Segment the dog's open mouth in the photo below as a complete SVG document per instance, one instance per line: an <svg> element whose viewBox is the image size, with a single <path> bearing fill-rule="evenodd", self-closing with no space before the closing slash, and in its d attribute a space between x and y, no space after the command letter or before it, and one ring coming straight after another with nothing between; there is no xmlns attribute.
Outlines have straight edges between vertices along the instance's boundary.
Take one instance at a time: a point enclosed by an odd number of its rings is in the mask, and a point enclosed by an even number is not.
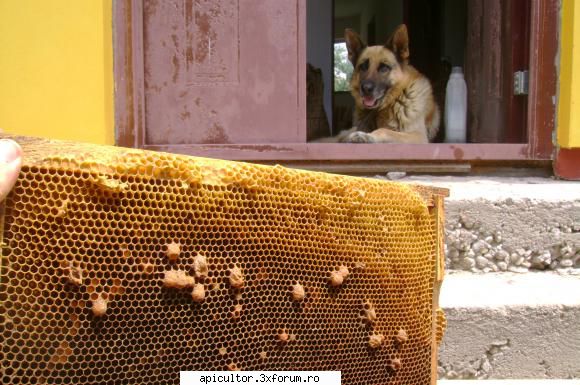
<svg viewBox="0 0 580 385"><path fill-rule="evenodd" d="M364 107L368 109L372 109L378 107L382 98L382 95L381 97L369 96L363 96L362 99Z"/></svg>

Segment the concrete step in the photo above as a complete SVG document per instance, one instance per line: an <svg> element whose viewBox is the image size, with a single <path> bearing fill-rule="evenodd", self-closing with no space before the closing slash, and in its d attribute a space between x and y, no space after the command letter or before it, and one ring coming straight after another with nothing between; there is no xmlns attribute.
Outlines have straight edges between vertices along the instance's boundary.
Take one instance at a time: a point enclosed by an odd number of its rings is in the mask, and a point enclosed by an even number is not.
<svg viewBox="0 0 580 385"><path fill-rule="evenodd" d="M445 311L449 323L440 349L439 364L439 377L443 379L561 379L580 378L580 275L562 274L556 272L502 273L476 274L466 272L454 272L446 275L440 297L440 305Z"/></svg>
<svg viewBox="0 0 580 385"><path fill-rule="evenodd" d="M567 270L580 268L580 182L559 181L548 178L423 177L406 177L400 180L406 182L428 184L449 188L451 196L446 200L446 264L448 269L463 270L475 272L487 272L508 271L522 273L532 270Z"/></svg>
<svg viewBox="0 0 580 385"><path fill-rule="evenodd" d="M517 380L442 380L438 381L438 384L443 385L580 385L580 380L530 380L521 379Z"/></svg>

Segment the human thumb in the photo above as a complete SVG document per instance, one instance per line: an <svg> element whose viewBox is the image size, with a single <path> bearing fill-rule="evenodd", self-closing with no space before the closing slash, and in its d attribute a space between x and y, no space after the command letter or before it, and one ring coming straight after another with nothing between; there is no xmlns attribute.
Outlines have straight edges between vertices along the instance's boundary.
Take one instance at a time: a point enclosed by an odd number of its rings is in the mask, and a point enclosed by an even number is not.
<svg viewBox="0 0 580 385"><path fill-rule="evenodd" d="M4 200L14 185L18 177L22 162L22 149L15 141L8 139L0 139L0 201Z"/></svg>

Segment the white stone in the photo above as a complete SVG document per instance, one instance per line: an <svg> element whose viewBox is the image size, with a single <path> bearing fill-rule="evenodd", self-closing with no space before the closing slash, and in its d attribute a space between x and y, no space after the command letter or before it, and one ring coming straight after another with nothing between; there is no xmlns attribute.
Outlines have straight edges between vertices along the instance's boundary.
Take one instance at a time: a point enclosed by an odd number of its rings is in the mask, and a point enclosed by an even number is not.
<svg viewBox="0 0 580 385"><path fill-rule="evenodd" d="M492 371L492 367L489 361L490 360L486 360L488 359L484 360L481 366L481 368L484 372L489 373Z"/></svg>
<svg viewBox="0 0 580 385"><path fill-rule="evenodd" d="M560 266L565 267L571 267L575 264L574 263L572 260L568 259L564 259L559 262Z"/></svg>
<svg viewBox="0 0 580 385"><path fill-rule="evenodd" d="M496 254L495 255L495 259L499 261L507 261L510 257L509 253L504 250L498 250Z"/></svg>
<svg viewBox="0 0 580 385"><path fill-rule="evenodd" d="M485 254L484 253L483 257L490 261L494 259L494 256L490 253L489 252Z"/></svg>
<svg viewBox="0 0 580 385"><path fill-rule="evenodd" d="M463 223L463 226L467 229L472 229L474 225L474 221L469 217L465 215L461 215L460 218L461 223Z"/></svg>
<svg viewBox="0 0 580 385"><path fill-rule="evenodd" d="M465 270L470 270L474 268L475 266L475 262L473 259L469 258L465 258L460 262L460 266Z"/></svg>
<svg viewBox="0 0 580 385"><path fill-rule="evenodd" d="M478 255L481 254L481 250L485 248L485 246L484 241L480 240L478 240L471 245L471 249L472 249L474 253Z"/></svg>
<svg viewBox="0 0 580 385"><path fill-rule="evenodd" d="M388 180L398 180L402 179L406 177L406 172L388 172L386 175Z"/></svg>
<svg viewBox="0 0 580 385"><path fill-rule="evenodd" d="M448 257L453 260L457 259L459 256L459 251L455 249L453 249L448 251Z"/></svg>
<svg viewBox="0 0 580 385"><path fill-rule="evenodd" d="M510 256L510 262L513 264L518 264L518 262L520 259L521 258L519 254L515 253L512 253Z"/></svg>
<svg viewBox="0 0 580 385"><path fill-rule="evenodd" d="M489 262L486 258L479 256L477 257L476 257L475 261L478 268L482 269L488 266Z"/></svg>

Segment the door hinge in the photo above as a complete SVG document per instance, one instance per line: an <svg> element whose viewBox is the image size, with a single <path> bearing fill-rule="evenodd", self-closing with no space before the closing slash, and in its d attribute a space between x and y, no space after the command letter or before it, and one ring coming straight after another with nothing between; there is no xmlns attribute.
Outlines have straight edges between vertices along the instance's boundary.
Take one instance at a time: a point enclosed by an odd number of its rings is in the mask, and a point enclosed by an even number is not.
<svg viewBox="0 0 580 385"><path fill-rule="evenodd" d="M529 73L527 69L522 71L516 71L514 74L514 95L528 95L529 89Z"/></svg>

